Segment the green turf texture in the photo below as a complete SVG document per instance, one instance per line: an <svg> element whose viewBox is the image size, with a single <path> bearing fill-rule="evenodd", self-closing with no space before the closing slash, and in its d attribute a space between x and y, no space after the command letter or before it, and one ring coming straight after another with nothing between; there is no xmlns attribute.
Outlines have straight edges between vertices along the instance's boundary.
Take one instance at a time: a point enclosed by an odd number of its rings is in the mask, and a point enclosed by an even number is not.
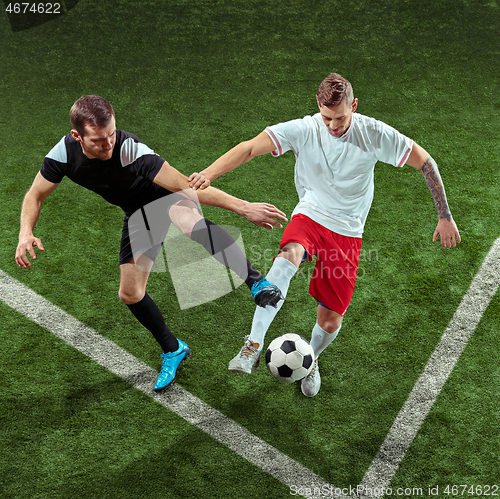
<svg viewBox="0 0 500 499"><path fill-rule="evenodd" d="M301 396L299 386L278 383L264 369L247 377L227 372L227 362L237 353L250 327L254 306L245 286L208 304L181 311L168 272L151 276L149 292L163 311L172 330L192 348L193 356L180 367L178 384L337 487L359 484L495 239L499 237L499 62L500 12L498 0L260 1L80 1L64 7L65 14L50 22L14 32L6 14L0 15L0 150L2 155L0 238L0 268L154 368L159 369L159 348L118 299L118 250L122 219L121 211L67 180L46 200L36 231L47 249L29 270L19 270L14 263L21 201L47 153L70 129L68 114L72 103L83 94L95 93L111 101L117 115L117 126L133 133L185 174L203 169L232 146L261 132L266 126L317 112L314 94L320 81L334 70L352 81L360 112L385 121L423 146L439 164L451 208L463 240L457 249L445 250L431 240L437 221L433 200L420 173L408 166L400 170L380 163L375 170L375 199L367 222L358 285L339 337L321 356L322 390L313 400ZM188 497L248 499L289 497L289 489L0 302L0 496L7 498L180 498ZM500 374L498 353L500 302L496 295L393 479L391 487L444 487L448 484L498 484ZM298 200L293 185L293 154L280 158L260 157L213 182L215 186L246 200L271 202L289 215ZM315 301L306 293L312 265L305 263L293 281L286 302L269 331L266 342L286 331L309 337L315 320ZM240 228L249 259L264 273L270 268L282 231L258 229L233 213L206 207L203 213L214 222Z"/></svg>

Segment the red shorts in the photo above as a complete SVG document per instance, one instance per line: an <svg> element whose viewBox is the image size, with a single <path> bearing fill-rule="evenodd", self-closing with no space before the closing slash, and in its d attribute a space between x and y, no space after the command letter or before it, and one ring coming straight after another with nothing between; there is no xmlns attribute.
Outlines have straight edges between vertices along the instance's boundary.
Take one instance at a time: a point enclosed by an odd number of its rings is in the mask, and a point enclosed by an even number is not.
<svg viewBox="0 0 500 499"><path fill-rule="evenodd" d="M311 261L313 256L316 256L316 264L310 280L309 293L321 304L343 316L346 312L351 301L355 285L359 262L362 238L349 237L338 234L324 227L303 214L298 214L293 216L290 222L285 228L280 245L280 249L287 244L293 242L301 244L307 250L307 260Z"/></svg>

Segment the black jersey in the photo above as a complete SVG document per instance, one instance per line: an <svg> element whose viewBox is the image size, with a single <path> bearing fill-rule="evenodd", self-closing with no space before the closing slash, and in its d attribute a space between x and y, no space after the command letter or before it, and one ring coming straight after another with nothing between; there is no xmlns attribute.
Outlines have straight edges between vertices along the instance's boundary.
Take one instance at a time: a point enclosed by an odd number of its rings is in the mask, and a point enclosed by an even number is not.
<svg viewBox="0 0 500 499"><path fill-rule="evenodd" d="M90 159L83 153L81 145L69 134L62 138L58 144L50 151L44 159L40 172L45 179L53 183L58 183L66 176L76 183L100 195L109 202L122 208L125 213L129 215L148 203L171 193L171 192L155 184L153 180L161 168L165 160L143 143L133 134L120 130L116 130L116 141L112 156L109 160Z"/></svg>

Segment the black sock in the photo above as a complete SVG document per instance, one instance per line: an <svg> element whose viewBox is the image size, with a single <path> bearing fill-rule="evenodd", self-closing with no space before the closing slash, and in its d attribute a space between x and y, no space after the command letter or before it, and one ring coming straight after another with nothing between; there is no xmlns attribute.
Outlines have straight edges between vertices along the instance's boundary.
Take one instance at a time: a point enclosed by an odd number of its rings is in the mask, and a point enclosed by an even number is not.
<svg viewBox="0 0 500 499"><path fill-rule="evenodd" d="M147 328L153 335L160 345L164 352L172 352L178 350L178 343L177 339L165 323L163 316L155 303L150 296L146 293L143 299L137 303L129 305L127 305L130 310L143 326Z"/></svg>
<svg viewBox="0 0 500 499"><path fill-rule="evenodd" d="M196 223L192 230L191 239L202 245L207 251L210 254L221 263L235 272L247 285L250 289L254 283L262 279L262 275L258 272L248 260L230 234L221 227L206 219L202 219Z"/></svg>

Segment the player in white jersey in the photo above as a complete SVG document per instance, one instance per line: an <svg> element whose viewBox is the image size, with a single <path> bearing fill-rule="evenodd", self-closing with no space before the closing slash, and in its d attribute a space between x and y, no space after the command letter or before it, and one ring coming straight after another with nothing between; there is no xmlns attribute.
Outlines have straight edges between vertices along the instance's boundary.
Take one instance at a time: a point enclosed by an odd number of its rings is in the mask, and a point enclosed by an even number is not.
<svg viewBox="0 0 500 499"><path fill-rule="evenodd" d="M405 163L421 171L435 201L439 220L433 236L433 242L439 238L443 247L454 247L461 239L447 203L444 187L435 161L421 146L381 121L356 113L358 102L354 97L351 84L339 74L330 74L320 85L316 96L320 113L269 127L253 139L241 143L222 156L201 173L194 173L188 178L192 187L202 189L208 186L212 180L259 155L270 153L277 157L290 150L295 154L295 182L299 201L283 234L279 252L266 278L279 286L285 297L291 279L302 261L316 255L316 265L308 291L318 301L317 320L312 331L311 344L315 353L314 367L310 375L302 381L302 393L310 398L318 393L321 383L317 357L337 336L354 291L364 226L373 199L374 185L374 168L378 160L401 168ZM265 335L272 321L282 305L282 301L277 309L266 307L255 312L251 332L240 352L229 364L229 370L248 373L258 368Z"/></svg>

